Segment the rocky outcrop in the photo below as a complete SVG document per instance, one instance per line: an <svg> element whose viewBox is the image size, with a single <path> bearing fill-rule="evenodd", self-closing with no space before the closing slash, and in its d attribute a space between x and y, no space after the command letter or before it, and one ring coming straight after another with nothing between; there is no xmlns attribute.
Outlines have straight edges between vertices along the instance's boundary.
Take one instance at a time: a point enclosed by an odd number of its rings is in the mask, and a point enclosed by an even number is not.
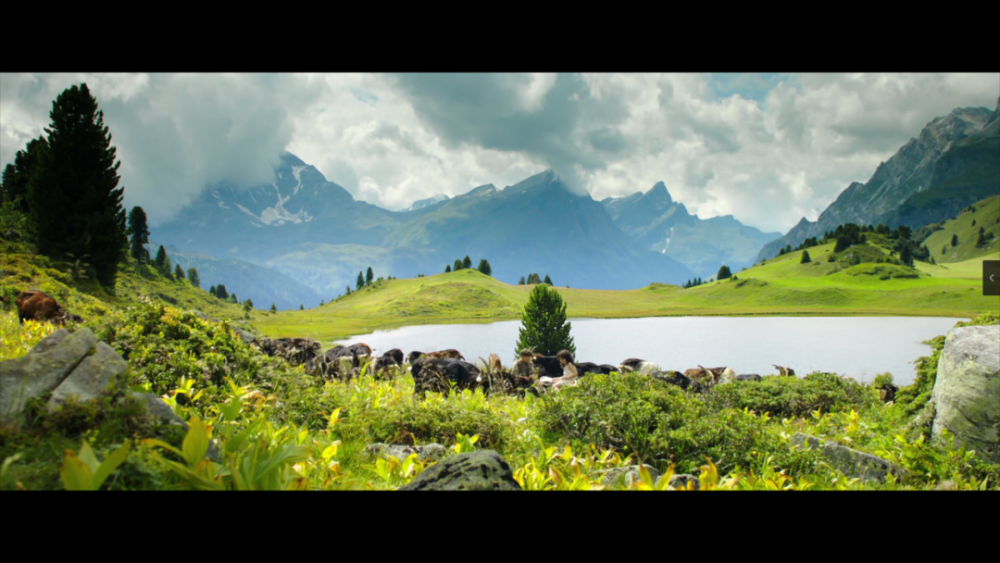
<svg viewBox="0 0 1000 563"><path fill-rule="evenodd" d="M47 405L47 409L51 412L57 409L71 399L80 402L96 399L111 383L114 378L125 372L128 366L125 360L107 344L103 342L97 342L95 353L87 356L80 363L55 389Z"/></svg>
<svg viewBox="0 0 1000 563"><path fill-rule="evenodd" d="M418 461L423 462L430 460L439 460L448 456L448 449L441 445L435 443L431 444L414 446L377 443L369 445L365 449L365 454L370 457L386 457L390 456L395 457L401 461L413 454L417 454Z"/></svg>
<svg viewBox="0 0 1000 563"><path fill-rule="evenodd" d="M321 354L321 345L318 341L306 338L281 338L277 339L261 338L254 342L262 352L270 356L284 358L290 365L296 366L305 364Z"/></svg>
<svg viewBox="0 0 1000 563"><path fill-rule="evenodd" d="M975 450L982 459L995 463L1000 463L1000 325L957 327L948 334L939 361L936 381L932 395L936 410L931 435L939 441L945 428L954 436L953 446Z"/></svg>
<svg viewBox="0 0 1000 563"><path fill-rule="evenodd" d="M906 470L879 457L831 442L823 441L817 438L800 433L795 433L790 442L793 447L805 448L819 450L823 456L834 468L838 469L850 478L858 478L863 481L875 481L884 482L888 474L892 474L899 478L907 476Z"/></svg>
<svg viewBox="0 0 1000 563"><path fill-rule="evenodd" d="M490 450L481 450L452 456L437 463L423 472L407 485L399 488L399 490L427 491L436 490L521 490L520 486L513 478L511 467L497 452Z"/></svg>
<svg viewBox="0 0 1000 563"><path fill-rule="evenodd" d="M22 411L28 399L50 392L60 386L94 349L97 343L96 337L88 327L71 334L65 329L60 329L42 340L33 350L23 357L0 362L0 420L5 421L15 419Z"/></svg>

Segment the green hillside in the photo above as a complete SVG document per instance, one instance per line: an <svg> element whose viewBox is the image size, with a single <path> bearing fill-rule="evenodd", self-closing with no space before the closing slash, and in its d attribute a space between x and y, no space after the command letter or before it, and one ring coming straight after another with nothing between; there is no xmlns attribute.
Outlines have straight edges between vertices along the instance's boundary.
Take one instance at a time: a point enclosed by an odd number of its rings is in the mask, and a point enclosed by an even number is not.
<svg viewBox="0 0 1000 563"><path fill-rule="evenodd" d="M937 263L950 263L961 262L975 258L980 258L1000 253L1000 195L980 201L971 206L975 211L968 208L955 218L945 221L923 243L929 250ZM986 245L977 248L976 244L980 228L985 229L987 241ZM951 243L953 235L957 235L959 244L952 248Z"/></svg>
<svg viewBox="0 0 1000 563"><path fill-rule="evenodd" d="M685 289L675 285L655 284L636 290L589 290L555 287L565 299L570 317L617 318L680 315L766 315L770 314L968 316L997 310L996 298L982 296L980 276L982 258L944 266L917 263L916 268L870 262L853 265L844 260L828 262L834 242L808 249L813 262L800 265L802 251L795 251L737 273L736 278ZM510 286L471 269L426 277L384 281L312 310L283 312L259 317L255 323L266 335L314 337L328 346L331 341L349 336L408 325L489 322L518 319L533 286ZM888 256L888 250L870 244L842 251L843 256L867 252Z"/></svg>

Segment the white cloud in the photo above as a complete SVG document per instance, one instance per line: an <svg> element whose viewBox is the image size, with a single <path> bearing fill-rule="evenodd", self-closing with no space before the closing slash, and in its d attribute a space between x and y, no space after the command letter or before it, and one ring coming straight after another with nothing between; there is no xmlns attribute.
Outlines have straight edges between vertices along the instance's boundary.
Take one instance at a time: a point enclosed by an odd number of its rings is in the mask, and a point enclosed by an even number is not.
<svg viewBox="0 0 1000 563"><path fill-rule="evenodd" d="M1000 76L995 74L809 74L780 77L767 94L749 100L738 94L717 97L717 77L695 74L482 75L398 76L363 74L307 75L0 75L0 165L7 164L29 139L42 133L55 95L72 84L86 81L99 101L118 150L127 205L143 205L154 224L173 215L207 184L223 179L249 184L267 177L280 149L289 150L365 201L399 210L440 192L455 196L484 183L507 186L550 167L565 179L588 190L595 199L647 190L662 179L675 199L703 217L726 213L766 231L786 231L804 215L812 219L852 181L866 181L877 167L926 124L960 106L996 107ZM766 90L767 84L751 75L732 78L726 88Z"/></svg>

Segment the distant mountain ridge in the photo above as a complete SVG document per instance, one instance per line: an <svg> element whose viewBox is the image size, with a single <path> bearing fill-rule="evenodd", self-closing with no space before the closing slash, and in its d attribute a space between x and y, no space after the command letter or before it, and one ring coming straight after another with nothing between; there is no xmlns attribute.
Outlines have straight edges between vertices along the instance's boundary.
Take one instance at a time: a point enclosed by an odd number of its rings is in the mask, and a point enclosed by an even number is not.
<svg viewBox="0 0 1000 563"><path fill-rule="evenodd" d="M765 233L753 227L744 225L731 215L721 216L703 220L696 215L691 215L683 204L672 199L663 181L657 183L646 193L639 192L622 198L605 198L601 202L617 226L624 232L646 247L670 257L685 265L700 277L708 278L717 274L720 266L726 264L733 271L752 265L757 254L763 245L780 237L781 233Z"/></svg>
<svg viewBox="0 0 1000 563"><path fill-rule="evenodd" d="M457 258L488 259L497 278L510 284L531 272L548 273L558 285L599 289L639 288L654 282L682 283L694 273L668 256L648 250L623 233L614 224L603 205L563 183L553 171L546 171L501 190L488 183L456 197L423 204L410 211L392 212L354 199L348 192L293 155L285 153L271 183L240 190L224 182L206 190L171 222L152 229L155 237L166 244L220 258L233 258L276 269L329 299L354 287L358 272L372 266L375 276L409 277L440 272Z"/></svg>
<svg viewBox="0 0 1000 563"><path fill-rule="evenodd" d="M893 227L903 224L915 228L949 217L963 207L1000 190L1000 135L998 131L999 99L997 109L977 108L957 108L946 116L936 118L926 125L919 135L906 143L887 161L880 164L870 179L864 184L853 182L821 213L815 223L804 218L783 237L764 245L756 259L774 258L785 245L798 246L807 238L822 237L823 233L845 223L874 224L881 222Z"/></svg>

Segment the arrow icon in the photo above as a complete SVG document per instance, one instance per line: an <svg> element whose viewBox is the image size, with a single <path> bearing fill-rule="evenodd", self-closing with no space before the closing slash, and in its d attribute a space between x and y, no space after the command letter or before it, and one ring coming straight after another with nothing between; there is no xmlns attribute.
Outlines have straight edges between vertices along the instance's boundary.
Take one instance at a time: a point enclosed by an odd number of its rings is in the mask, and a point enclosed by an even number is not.
<svg viewBox="0 0 1000 563"><path fill-rule="evenodd" d="M996 283L994 279L993 278L994 274L991 274L989 279L990 279L991 282Z"/></svg>

